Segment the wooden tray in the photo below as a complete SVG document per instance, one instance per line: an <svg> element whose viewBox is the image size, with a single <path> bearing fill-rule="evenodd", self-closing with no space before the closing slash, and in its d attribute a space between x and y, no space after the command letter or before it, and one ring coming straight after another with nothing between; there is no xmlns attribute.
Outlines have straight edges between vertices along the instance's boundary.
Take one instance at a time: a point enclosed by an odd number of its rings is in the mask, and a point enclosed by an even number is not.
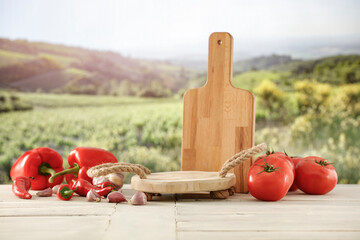
<svg viewBox="0 0 360 240"><path fill-rule="evenodd" d="M171 194L182 193L203 192L207 192L223 190L228 189L235 185L236 180L234 173L228 173L224 178L220 177L218 172L187 171L176 171L172 172L165 172L153 173L148 175L146 179L141 179L138 175L133 176L131 180L131 184L132 188L138 191L148 192L152 193Z"/></svg>

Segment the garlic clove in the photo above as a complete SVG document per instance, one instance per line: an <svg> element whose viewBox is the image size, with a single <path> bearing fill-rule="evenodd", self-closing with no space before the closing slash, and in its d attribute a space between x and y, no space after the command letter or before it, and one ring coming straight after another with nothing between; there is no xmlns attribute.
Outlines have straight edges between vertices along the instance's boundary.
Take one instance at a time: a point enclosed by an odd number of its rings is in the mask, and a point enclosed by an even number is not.
<svg viewBox="0 0 360 240"><path fill-rule="evenodd" d="M61 185L55 185L52 189L53 193L56 194L60 186Z"/></svg>
<svg viewBox="0 0 360 240"><path fill-rule="evenodd" d="M89 190L86 196L87 200L90 202L94 201L99 202L101 201L101 197L97 192L92 189L90 190Z"/></svg>
<svg viewBox="0 0 360 240"><path fill-rule="evenodd" d="M52 196L53 192L53 190L50 186L49 188L47 188L43 190L36 193L37 196L42 197L48 197Z"/></svg>
<svg viewBox="0 0 360 240"><path fill-rule="evenodd" d="M139 191L135 193L129 201L130 204L135 205L145 205L147 202L147 198L144 192L139 192Z"/></svg>
<svg viewBox="0 0 360 240"><path fill-rule="evenodd" d="M107 196L108 202L113 203L127 202L126 198L125 197L122 193L118 192L114 191L116 192L112 192Z"/></svg>

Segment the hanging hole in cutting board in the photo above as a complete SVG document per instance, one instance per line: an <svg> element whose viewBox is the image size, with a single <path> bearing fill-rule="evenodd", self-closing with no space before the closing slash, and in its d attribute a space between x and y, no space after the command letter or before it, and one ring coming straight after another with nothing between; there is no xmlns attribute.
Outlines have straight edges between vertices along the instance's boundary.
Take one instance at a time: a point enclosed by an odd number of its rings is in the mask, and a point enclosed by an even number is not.
<svg viewBox="0 0 360 240"><path fill-rule="evenodd" d="M218 42L218 45L220 45L222 44L222 40L218 40L217 44Z"/></svg>

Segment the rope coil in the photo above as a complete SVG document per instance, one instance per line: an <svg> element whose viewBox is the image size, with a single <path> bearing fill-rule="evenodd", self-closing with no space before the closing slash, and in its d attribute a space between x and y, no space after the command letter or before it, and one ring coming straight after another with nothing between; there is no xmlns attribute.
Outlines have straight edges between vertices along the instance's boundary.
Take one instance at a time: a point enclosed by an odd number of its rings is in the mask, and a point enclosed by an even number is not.
<svg viewBox="0 0 360 240"><path fill-rule="evenodd" d="M146 175L151 173L151 171L147 168L139 164L135 164L127 163L119 162L121 163L107 163L98 165L88 169L87 174L89 177L93 177L104 176L113 173L124 172L128 172L137 174L142 179L146 179Z"/></svg>
<svg viewBox="0 0 360 240"><path fill-rule="evenodd" d="M263 143L249 149L241 151L230 158L226 161L219 172L219 176L223 178L226 176L227 172L238 165L244 161L248 159L254 155L263 151L267 148L267 144Z"/></svg>
<svg viewBox="0 0 360 240"><path fill-rule="evenodd" d="M148 175L152 172L150 170L142 165L129 163L119 162L121 163L106 163L98 165L88 169L87 174L91 178L95 177L104 176L108 175L112 173L124 172L128 172L136 174L142 179L147 179L146 175ZM223 178L226 176L227 172L241 163L254 155L263 151L267 148L267 144L263 143L246 150L241 151L230 158L226 161L219 172L219 176Z"/></svg>

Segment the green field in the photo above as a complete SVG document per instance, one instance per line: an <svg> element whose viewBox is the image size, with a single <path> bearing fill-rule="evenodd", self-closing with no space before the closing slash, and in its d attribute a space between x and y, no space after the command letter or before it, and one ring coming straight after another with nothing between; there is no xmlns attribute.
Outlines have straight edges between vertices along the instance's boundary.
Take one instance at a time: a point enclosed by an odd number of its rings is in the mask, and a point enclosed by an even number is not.
<svg viewBox="0 0 360 240"><path fill-rule="evenodd" d="M182 102L171 98L167 99L158 99L102 96L66 95L27 93L16 93L22 101L33 106L33 110L25 111L14 111L0 114L0 168L1 182L9 182L8 173L13 162L25 151L33 148L45 146L55 149L61 154L66 162L68 153L74 148L80 146L89 146L103 148L112 152L121 161L141 163L155 171L179 170L180 164L182 121ZM359 163L359 145L357 141L359 130L359 118L348 118L344 119L333 117L327 120L327 124L312 118L308 115L297 116L293 122L285 125L281 121L273 122L258 121L256 132L256 143L265 142L276 149L281 150L285 149L290 155L319 155L329 159L337 168L341 183L358 183L360 178L358 169Z"/></svg>
<svg viewBox="0 0 360 240"><path fill-rule="evenodd" d="M35 106L34 110L30 111L5 113L0 115L0 162L2 166L2 183L6 180L6 173L9 169L13 161L28 149L44 146L50 147L60 152L64 159L72 149L78 146L89 146L107 149L116 155L120 161L139 162L156 171L173 170L179 169L181 141L181 123L182 105L180 101L165 99L160 100L152 99L80 96L44 94L29 94L23 93L19 95L23 100Z"/></svg>
<svg viewBox="0 0 360 240"><path fill-rule="evenodd" d="M272 81L280 81L280 79L288 75L288 74L283 72L279 73L272 71L263 70L261 71L250 71L235 75L233 78L233 85L236 87L249 90L251 91L257 86L264 80L266 79Z"/></svg>

